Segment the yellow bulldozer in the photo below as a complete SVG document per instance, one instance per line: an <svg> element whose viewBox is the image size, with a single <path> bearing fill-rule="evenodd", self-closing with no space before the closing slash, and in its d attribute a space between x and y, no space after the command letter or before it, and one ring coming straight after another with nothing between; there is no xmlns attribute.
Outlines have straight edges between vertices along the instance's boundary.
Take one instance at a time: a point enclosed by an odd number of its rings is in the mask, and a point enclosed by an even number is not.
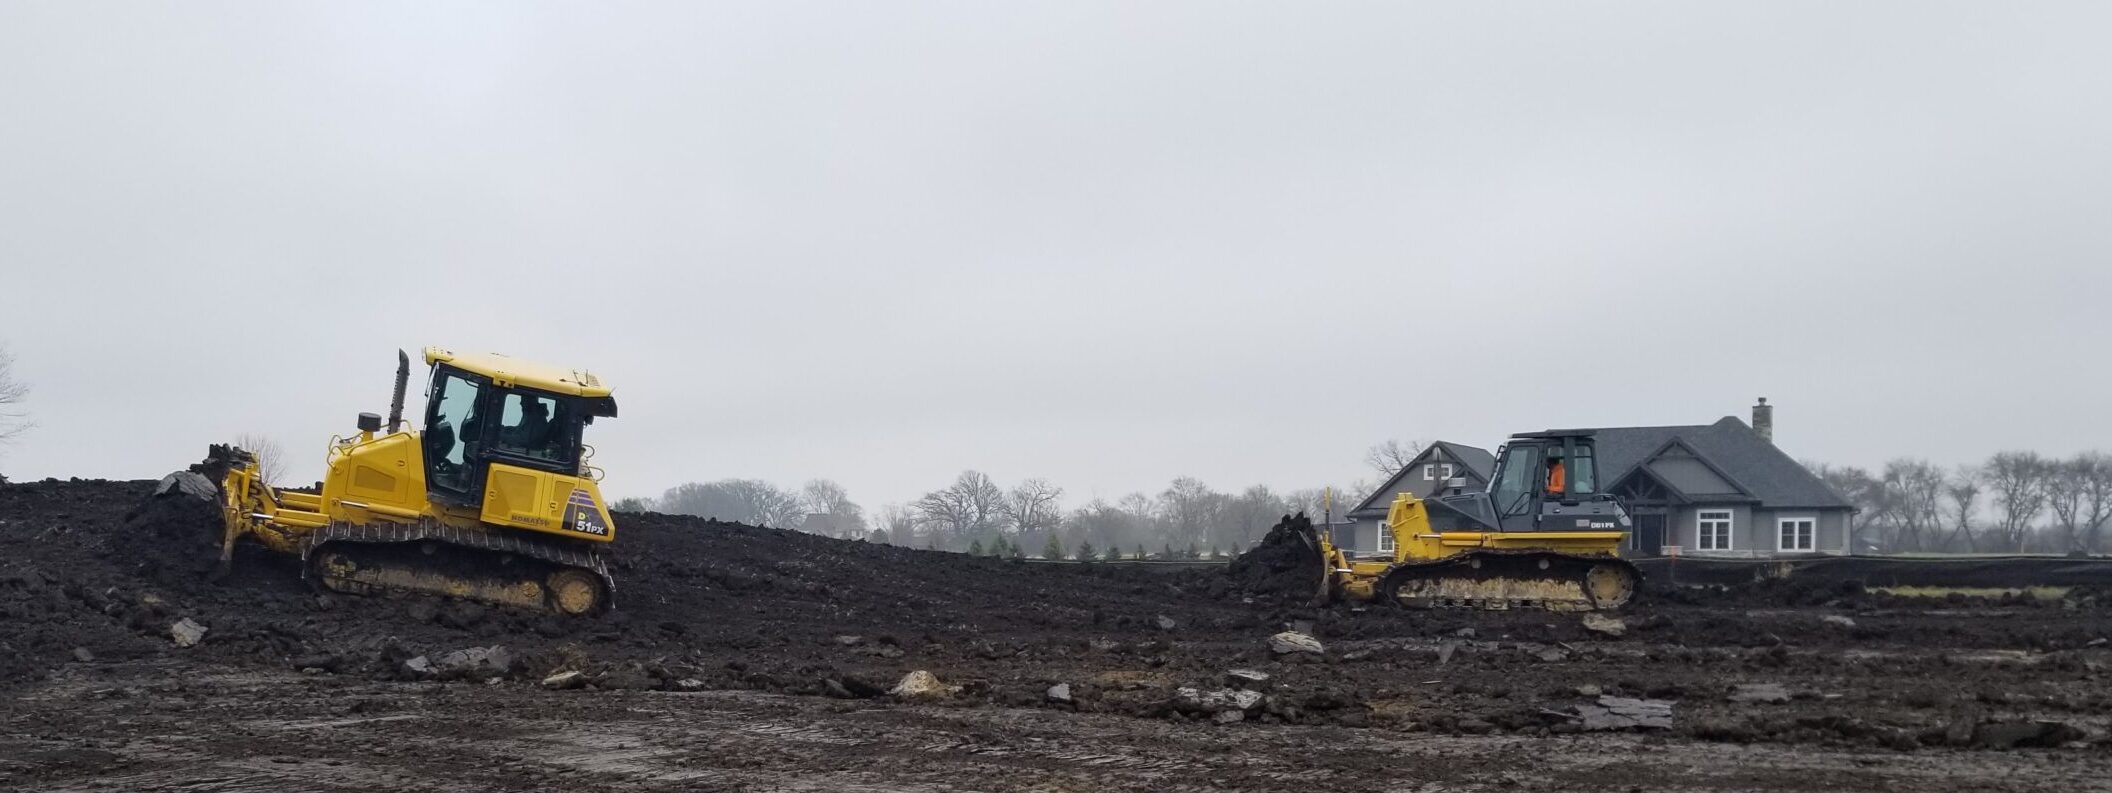
<svg viewBox="0 0 2112 793"><path fill-rule="evenodd" d="M387 427L377 413L359 413L356 436L331 438L320 492L283 491L264 481L256 454L233 446L214 445L201 471L215 482L225 523L219 554L223 574L231 563L237 542L245 538L303 560L303 575L322 588L348 593L421 592L569 615L589 615L608 608L615 590L604 553L617 532L597 486L603 472L589 464L594 450L582 442L585 426L618 413L610 388L591 373L533 363L497 354L460 354L433 346L422 353L430 371L423 432L404 429L403 413L410 358L401 350Z"/></svg>
<svg viewBox="0 0 2112 793"><path fill-rule="evenodd" d="M1617 609L1632 599L1641 577L1635 567L1617 556L1629 528L1629 518L1615 497L1599 491L1592 433L1587 430L1553 430L1516 435L1499 450L1499 460L1486 491L1465 491L1458 482L1427 499L1406 493L1397 495L1380 530L1391 538L1391 551L1376 558L1357 558L1301 513L1277 524L1244 564L1277 566L1295 592L1310 587L1315 601L1379 601L1410 608L1533 608L1561 611Z"/></svg>

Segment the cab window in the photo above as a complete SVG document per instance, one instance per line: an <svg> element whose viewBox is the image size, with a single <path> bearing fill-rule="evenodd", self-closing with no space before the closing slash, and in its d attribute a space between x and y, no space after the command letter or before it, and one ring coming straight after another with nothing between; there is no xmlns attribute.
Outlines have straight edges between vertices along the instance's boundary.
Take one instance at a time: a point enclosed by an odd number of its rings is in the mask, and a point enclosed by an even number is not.
<svg viewBox="0 0 2112 793"><path fill-rule="evenodd" d="M1540 485L1539 449L1535 446L1511 446L1505 451L1494 492L1495 507L1500 515L1522 514L1532 502L1531 495L1533 490Z"/></svg>
<svg viewBox="0 0 2112 793"><path fill-rule="evenodd" d="M470 480L468 473L469 445L477 440L482 419L477 412L482 386L480 382L450 371L436 381L425 435L426 453L431 479L437 484L456 491L467 491Z"/></svg>
<svg viewBox="0 0 2112 793"><path fill-rule="evenodd" d="M1590 494L1595 492L1595 468L1592 446L1577 446L1574 450L1569 473L1571 492L1577 494Z"/></svg>
<svg viewBox="0 0 2112 793"><path fill-rule="evenodd" d="M551 396L519 391L504 392L500 402L499 421L493 448L500 453L561 465L568 465L574 461L577 445L572 427L575 422L571 401Z"/></svg>

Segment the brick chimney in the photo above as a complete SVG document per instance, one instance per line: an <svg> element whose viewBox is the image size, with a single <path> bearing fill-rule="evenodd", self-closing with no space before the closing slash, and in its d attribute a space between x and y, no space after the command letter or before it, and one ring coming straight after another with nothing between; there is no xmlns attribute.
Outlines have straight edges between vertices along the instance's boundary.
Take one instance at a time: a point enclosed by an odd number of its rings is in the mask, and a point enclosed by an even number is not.
<svg viewBox="0 0 2112 793"><path fill-rule="evenodd" d="M1772 443L1773 427L1773 406L1768 405L1766 397L1761 397L1752 409L1752 428L1765 440Z"/></svg>

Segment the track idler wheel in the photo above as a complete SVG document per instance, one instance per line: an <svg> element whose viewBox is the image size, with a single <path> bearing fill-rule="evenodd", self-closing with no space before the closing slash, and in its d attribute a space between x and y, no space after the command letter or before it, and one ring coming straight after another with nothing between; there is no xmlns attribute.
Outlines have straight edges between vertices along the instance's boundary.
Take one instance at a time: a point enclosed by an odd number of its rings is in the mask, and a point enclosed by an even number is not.
<svg viewBox="0 0 2112 793"><path fill-rule="evenodd" d="M568 616L584 616L597 613L605 607L607 600L605 590L599 578L591 572L576 568L566 568L552 573L545 579L545 587L552 610Z"/></svg>
<svg viewBox="0 0 2112 793"><path fill-rule="evenodd" d="M1633 597L1638 583L1637 578L1626 565L1604 564L1593 564L1586 572L1583 581L1583 589L1595 610L1611 610L1621 608Z"/></svg>

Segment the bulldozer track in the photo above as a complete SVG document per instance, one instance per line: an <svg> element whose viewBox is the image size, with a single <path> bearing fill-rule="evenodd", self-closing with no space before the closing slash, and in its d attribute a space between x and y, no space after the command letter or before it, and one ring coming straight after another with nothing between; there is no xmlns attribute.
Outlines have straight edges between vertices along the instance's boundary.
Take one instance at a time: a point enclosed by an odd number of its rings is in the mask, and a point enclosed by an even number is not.
<svg viewBox="0 0 2112 793"><path fill-rule="evenodd" d="M1529 609L1556 611L1610 610L1621 607L1631 599L1640 582L1640 575L1630 563L1614 557L1587 557L1540 551L1507 551L1485 550L1461 554L1434 562L1400 565L1385 574L1380 587L1384 599L1406 608Z"/></svg>
<svg viewBox="0 0 2112 793"><path fill-rule="evenodd" d="M534 593L496 598L493 593L516 588L522 583L502 584L496 574L481 582L462 576L463 586L439 588L415 582L416 576L333 575L323 569L327 554L319 558L318 551L335 546L376 548L400 548L422 543L438 543L455 550L494 555L510 555L545 563L556 575L579 575L562 571L578 570L594 576L604 594L596 610L606 608L616 589L603 554L513 534L455 527L430 521L408 524L358 524L339 522L318 529L301 540L302 575L311 582L332 589L360 594L374 594L390 590L420 591L468 597L506 605L527 605L522 600L540 600L542 595ZM389 563L374 565L370 555L368 564L387 571Z"/></svg>

